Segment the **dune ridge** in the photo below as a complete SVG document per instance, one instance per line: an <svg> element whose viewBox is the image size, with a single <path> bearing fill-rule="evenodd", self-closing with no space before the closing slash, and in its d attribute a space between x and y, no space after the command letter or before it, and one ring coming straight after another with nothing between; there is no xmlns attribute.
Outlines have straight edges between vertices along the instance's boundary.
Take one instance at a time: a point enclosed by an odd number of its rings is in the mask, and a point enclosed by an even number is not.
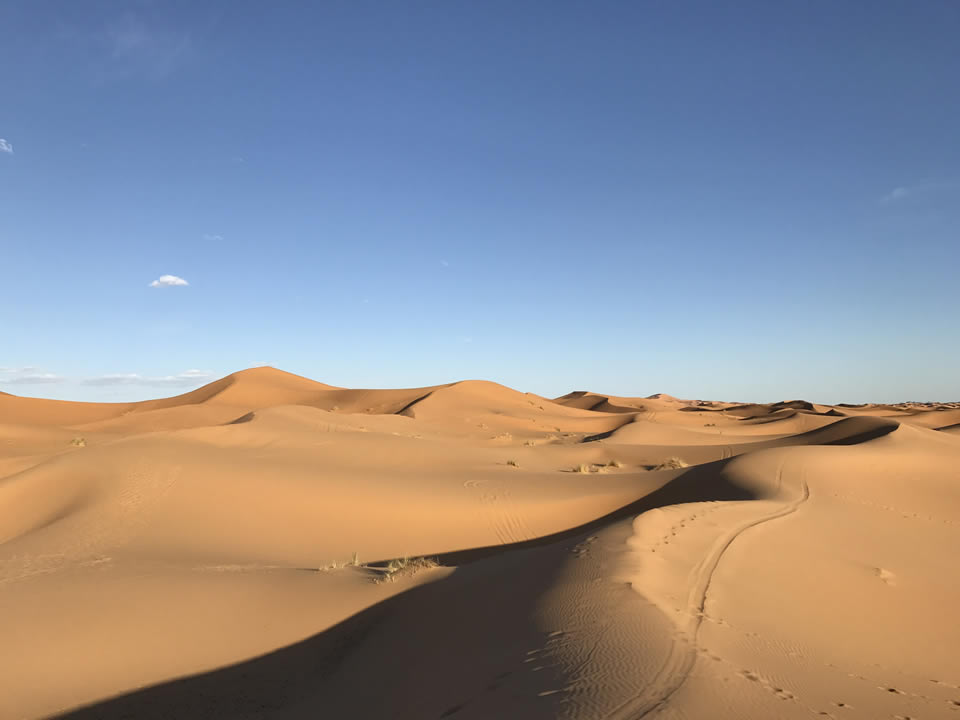
<svg viewBox="0 0 960 720"><path fill-rule="evenodd" d="M958 631L947 619L960 594L950 552L960 534L960 408L950 405L831 406L800 400L755 404L679 399L662 394L635 399L579 390L552 400L483 380L409 389L359 390L335 387L271 368L253 368L171 398L119 404L68 403L0 394L0 628L7 652L0 655L0 718L78 718L522 717L528 718L747 717L952 717L959 700ZM825 602L824 586L842 590Z"/></svg>

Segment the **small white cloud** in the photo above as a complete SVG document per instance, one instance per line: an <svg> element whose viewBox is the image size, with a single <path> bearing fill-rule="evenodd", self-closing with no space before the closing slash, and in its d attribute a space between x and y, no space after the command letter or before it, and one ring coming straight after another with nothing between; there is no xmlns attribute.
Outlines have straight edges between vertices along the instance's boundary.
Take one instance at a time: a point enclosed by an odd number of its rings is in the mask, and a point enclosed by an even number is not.
<svg viewBox="0 0 960 720"><path fill-rule="evenodd" d="M4 139L0 137L0 152L11 154L13 153L13 147L11 143Z"/></svg>
<svg viewBox="0 0 960 720"><path fill-rule="evenodd" d="M446 260L441 258L440 263L443 267L449 267L449 262Z"/></svg>
<svg viewBox="0 0 960 720"><path fill-rule="evenodd" d="M99 386L116 386L133 385L156 386L188 386L202 383L213 378L214 374L208 371L190 369L175 375L161 376L146 376L136 373L111 374L87 378L82 381L84 385Z"/></svg>
<svg viewBox="0 0 960 720"><path fill-rule="evenodd" d="M161 275L158 279L151 282L149 286L153 288L179 286L187 286L189 283L184 279L180 277L171 275Z"/></svg>
<svg viewBox="0 0 960 720"><path fill-rule="evenodd" d="M214 242L223 240L223 236L216 234L205 234L201 237L206 241L210 241Z"/></svg>

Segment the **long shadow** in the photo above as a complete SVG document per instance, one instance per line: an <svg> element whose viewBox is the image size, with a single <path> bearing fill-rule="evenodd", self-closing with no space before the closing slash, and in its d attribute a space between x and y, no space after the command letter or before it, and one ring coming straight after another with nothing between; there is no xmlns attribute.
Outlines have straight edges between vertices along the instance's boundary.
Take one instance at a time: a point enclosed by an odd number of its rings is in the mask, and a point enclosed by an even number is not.
<svg viewBox="0 0 960 720"><path fill-rule="evenodd" d="M754 499L753 492L730 481L722 471L732 458L692 467L669 479L662 487L628 505L581 526L530 541L438 554L441 564L459 566L449 577L395 595L301 642L231 666L166 682L61 714L59 720L177 720L269 718L288 720L303 718L474 718L495 716L498 708L511 707L512 716L539 720L561 715L562 693L542 695L535 690L564 687L563 670L546 666L534 677L523 672L530 648L544 647L546 631L535 614L543 596L551 588L572 547L585 536L617 520L660 507L689 502ZM824 438L825 444L850 445L884 435L898 426L892 423L868 425L848 436Z"/></svg>

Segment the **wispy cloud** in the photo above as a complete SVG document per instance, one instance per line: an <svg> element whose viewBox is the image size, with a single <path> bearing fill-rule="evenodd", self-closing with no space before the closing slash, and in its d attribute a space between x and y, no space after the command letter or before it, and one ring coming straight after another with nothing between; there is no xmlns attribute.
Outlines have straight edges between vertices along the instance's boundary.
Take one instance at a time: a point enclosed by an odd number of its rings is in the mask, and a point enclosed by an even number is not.
<svg viewBox="0 0 960 720"><path fill-rule="evenodd" d="M153 386L187 386L199 384L210 380L215 376L211 372L194 369L190 369L175 375L159 376L145 376L137 373L111 374L87 378L82 381L83 385L98 386L125 386L130 385Z"/></svg>
<svg viewBox="0 0 960 720"><path fill-rule="evenodd" d="M182 62L190 47L190 36L188 32L146 23L139 15L128 14L106 28L106 39L111 57L118 71L124 74L139 72L160 78L168 75Z"/></svg>
<svg viewBox="0 0 960 720"><path fill-rule="evenodd" d="M910 188L902 186L893 189L882 197L882 202L889 203L895 202L907 198L911 193Z"/></svg>
<svg viewBox="0 0 960 720"><path fill-rule="evenodd" d="M201 237L206 241L223 241L223 236L216 234L205 234Z"/></svg>
<svg viewBox="0 0 960 720"><path fill-rule="evenodd" d="M7 381L11 384L39 384L58 383L62 382L66 379L53 373L35 373L17 376Z"/></svg>
<svg viewBox="0 0 960 720"><path fill-rule="evenodd" d="M13 154L13 147L11 143L5 139L0 138L0 152L9 154Z"/></svg>
<svg viewBox="0 0 960 720"><path fill-rule="evenodd" d="M65 378L56 374L42 371L35 367L29 366L20 368L6 367L0 368L0 383L15 385L46 384L63 382Z"/></svg>
<svg viewBox="0 0 960 720"><path fill-rule="evenodd" d="M163 275L151 282L149 286L154 288L180 286L187 286L189 283L184 279L180 277L172 275Z"/></svg>
<svg viewBox="0 0 960 720"><path fill-rule="evenodd" d="M960 185L955 181L945 181L941 180L904 185L895 187L881 197L881 202L886 204L897 203L915 199L938 196L947 193L953 195Z"/></svg>

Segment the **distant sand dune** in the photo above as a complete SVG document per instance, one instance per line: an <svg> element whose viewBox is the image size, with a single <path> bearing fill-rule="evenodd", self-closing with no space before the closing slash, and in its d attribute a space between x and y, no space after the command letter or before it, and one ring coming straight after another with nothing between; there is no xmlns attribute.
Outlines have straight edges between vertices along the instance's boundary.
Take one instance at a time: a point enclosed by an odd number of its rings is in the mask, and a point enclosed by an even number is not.
<svg viewBox="0 0 960 720"><path fill-rule="evenodd" d="M952 718L960 697L960 626L950 621L960 593L953 548L960 546L960 409L951 405L834 407L799 400L753 405L681 400L663 394L632 399L581 391L551 400L481 380L385 391L338 388L270 368L254 368L173 398L126 404L66 403L0 394L0 678L0 718L454 718L809 718ZM386 562L419 555L438 560L386 579Z"/></svg>

